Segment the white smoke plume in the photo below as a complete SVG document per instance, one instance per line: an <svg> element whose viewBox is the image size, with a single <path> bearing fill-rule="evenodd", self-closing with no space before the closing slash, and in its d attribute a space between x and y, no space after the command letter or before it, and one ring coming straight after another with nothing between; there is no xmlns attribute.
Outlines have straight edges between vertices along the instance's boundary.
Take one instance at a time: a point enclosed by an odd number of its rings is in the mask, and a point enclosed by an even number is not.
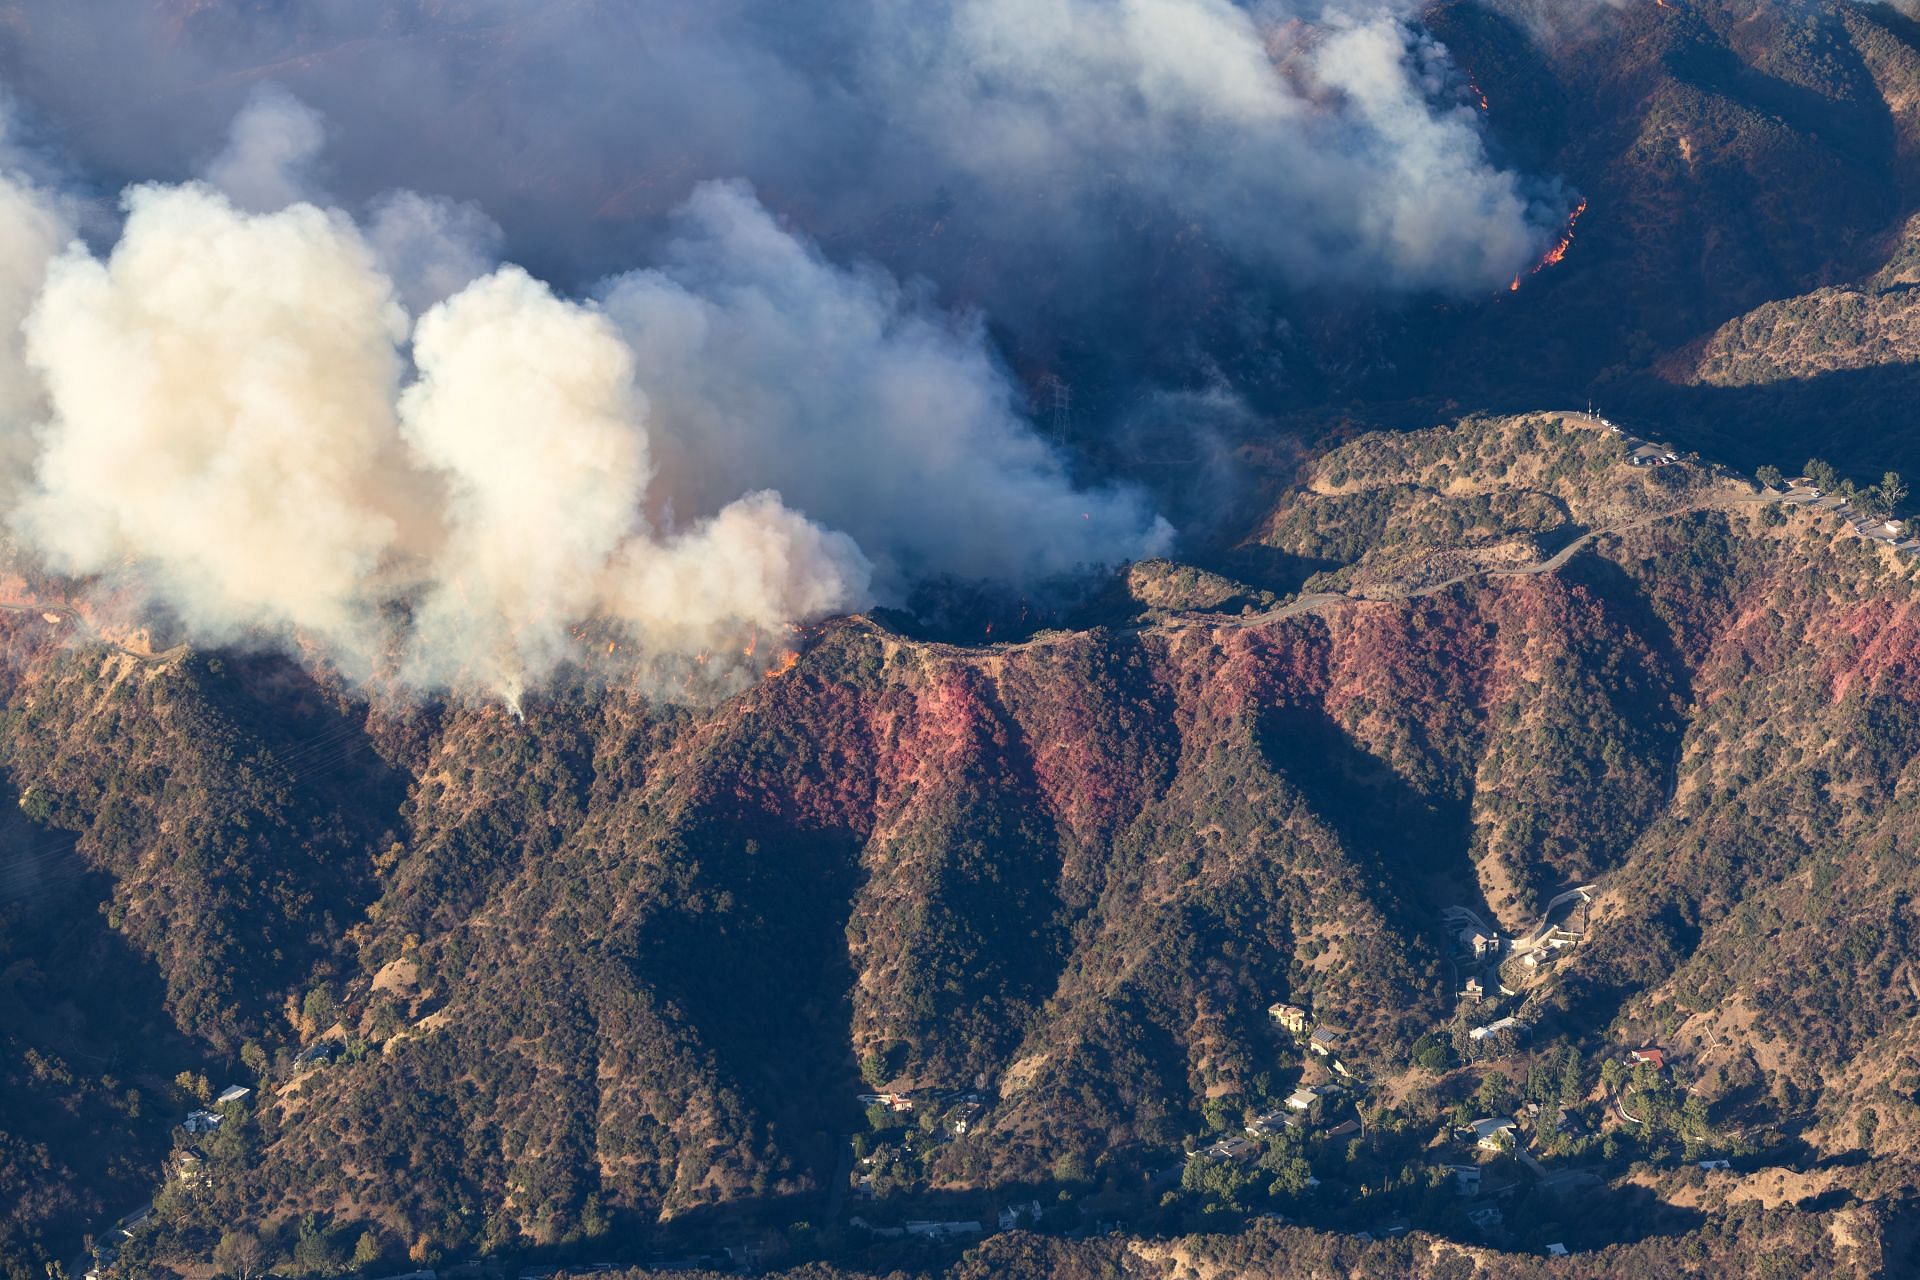
<svg viewBox="0 0 1920 1280"><path fill-rule="evenodd" d="M562 300L518 268L506 268L473 284L421 319L412 346L420 377L400 398L401 431L421 461L444 475L449 493L434 583L421 600L409 675L428 685L475 677L512 697L571 656L574 624L594 616L619 618L648 649L705 650L733 631L766 629L866 602L869 568L852 539L820 529L767 493L752 493L663 543L649 534L641 506L652 485L644 398L635 384L632 355L611 325L596 311Z"/></svg>
<svg viewBox="0 0 1920 1280"><path fill-rule="evenodd" d="M1572 201L1495 163L1442 50L1420 34L1412 0L824 0L784 7L737 0L470 0L378 6L323 0L275 9L209 0L185 18L154 0L95 0L88 23L59 20L66 0L15 0L24 34L0 58L49 110L74 117L90 154L134 177L183 168L182 142L224 127L239 94L269 69L326 113L341 196L352 203L402 185L477 201L550 261L612 268L642 221L676 206L702 181L742 177L840 257L855 251L977 297L1001 321L1038 306L1066 307L1149 283L1167 251L1198 239L1283 287L1361 288L1378 293L1496 290L1547 246Z"/></svg>
<svg viewBox="0 0 1920 1280"><path fill-rule="evenodd" d="M208 165L205 177L237 206L250 212L272 212L318 195L315 171L326 139L322 115L276 85L257 89L231 126L225 148Z"/></svg>
<svg viewBox="0 0 1920 1280"><path fill-rule="evenodd" d="M1061 458L1023 420L1013 384L994 364L979 318L943 313L878 269L843 271L782 229L743 186L717 183L698 189L683 211L661 267L616 278L600 291L608 314L626 332L664 435L661 463L671 493L708 511L736 484L773 488L809 513L853 535L875 558L883 586L896 592L917 576L941 571L1002 580L1029 580L1110 561L1119 547L1129 556L1164 552L1173 532L1163 521L1144 522L1137 495L1123 490L1079 491L1069 481Z"/></svg>
<svg viewBox="0 0 1920 1280"><path fill-rule="evenodd" d="M104 262L77 245L56 261L26 327L28 359L51 406L31 491L14 511L13 526L61 572L96 575L135 562L154 592L176 607L206 639L231 642L253 627L308 629L347 654L367 654L373 597L363 588L398 544L411 495L404 493L393 411L407 321L364 241L345 217L302 204L271 215L246 215L209 187L133 188L122 238Z"/></svg>
<svg viewBox="0 0 1920 1280"><path fill-rule="evenodd" d="M12 496L33 462L35 426L45 409L41 388L26 368L22 325L44 283L49 265L74 234L75 214L70 204L32 173L29 158L14 146L7 103L0 97L0 501Z"/></svg>
<svg viewBox="0 0 1920 1280"><path fill-rule="evenodd" d="M317 647L350 676L519 697L604 644L642 661L752 648L755 636L901 594L916 575L939 573L1021 580L1162 550L1170 533L1129 490L1076 490L1059 456L1032 433L976 319L946 314L875 267L839 268L775 221L741 185L701 188L656 268L610 280L589 299L570 300L514 265L480 272L491 240L477 214L403 193L379 203L364 226L343 211L260 194L295 188L255 182L247 209L210 183L131 187L117 238L102 257L77 242L47 261L57 221L3 265L27 282L24 360L6 371L6 403L45 408L30 433L31 477L9 514L11 528L55 570L138 588L208 643L294 641ZM415 320L402 299L439 297Z"/></svg>
<svg viewBox="0 0 1920 1280"><path fill-rule="evenodd" d="M1099 261L1116 261L1091 211L1114 201L1160 211L1293 285L1455 291L1494 290L1539 251L1547 227L1565 211L1532 198L1527 180L1490 162L1474 112L1446 98L1443 58L1387 5L1317 7L1271 2L1246 9L1227 0L956 0L936 7L876 5L880 28L862 56L867 91L895 112L884 171L927 172L926 155L986 193L1004 239L1017 227L1063 230L1079 244L1093 236Z"/></svg>

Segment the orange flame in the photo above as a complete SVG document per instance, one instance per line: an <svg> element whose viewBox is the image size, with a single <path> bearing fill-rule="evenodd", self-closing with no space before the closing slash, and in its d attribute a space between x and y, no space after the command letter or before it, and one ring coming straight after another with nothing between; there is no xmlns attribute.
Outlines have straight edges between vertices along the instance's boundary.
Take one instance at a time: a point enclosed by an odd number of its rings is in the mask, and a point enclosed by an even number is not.
<svg viewBox="0 0 1920 1280"><path fill-rule="evenodd" d="M1565 232L1560 239L1532 270L1536 273L1548 266L1554 265L1563 260L1574 239L1575 226L1587 207L1586 199L1582 198L1570 215Z"/></svg>
<svg viewBox="0 0 1920 1280"><path fill-rule="evenodd" d="M777 678L784 675L793 670L799 660L800 654L793 650L786 650L782 654L778 662L766 670L765 674L767 678Z"/></svg>
<svg viewBox="0 0 1920 1280"><path fill-rule="evenodd" d="M1525 275L1537 274L1546 268L1557 264L1564 259L1574 240L1576 224L1589 205L1587 200L1582 197L1569 216L1564 233L1558 240ZM1509 286L1509 292L1517 292L1520 288L1523 276L1516 274Z"/></svg>
<svg viewBox="0 0 1920 1280"><path fill-rule="evenodd" d="M753 657L757 648L757 632L751 634L749 639L743 650L743 656L750 658Z"/></svg>

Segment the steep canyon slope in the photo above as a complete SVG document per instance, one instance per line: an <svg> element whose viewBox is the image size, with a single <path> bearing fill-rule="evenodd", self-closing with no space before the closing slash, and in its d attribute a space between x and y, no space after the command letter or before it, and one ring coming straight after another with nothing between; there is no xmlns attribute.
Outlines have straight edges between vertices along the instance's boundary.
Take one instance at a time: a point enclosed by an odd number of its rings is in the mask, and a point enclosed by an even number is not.
<svg viewBox="0 0 1920 1280"><path fill-rule="evenodd" d="M113 996L72 994L72 1017L5 1022L11 1185L63 1188L18 1201L7 1256L22 1276L157 1176L177 1071L232 1072L264 1095L204 1146L218 1173L202 1187L173 1185L124 1260L181 1265L242 1221L291 1251L314 1230L418 1259L650 1239L819 1216L837 1200L847 1136L869 1128L856 1093L981 1098L979 1118L920 1150L905 1205L1024 1195L1120 1195L1194 1136L1279 1104L1310 1057L1268 1026L1270 1001L1302 1003L1374 1088L1365 1158L1424 1170L1420 1133L1483 1080L1571 1051L1588 1066L1566 1103L1601 1108L1596 1065L1648 1040L1667 1044L1673 1077L1705 1100L1684 1149L1771 1133L1721 1204L1756 1198L1776 1170L1819 1164L1822 1189L1890 1214L1905 1194L1920 1133L1912 761L1920 744L1920 632L1911 564L1842 525L1700 464L1629 467L1624 443L1590 420L1538 414L1358 440L1324 457L1263 525L1262 543L1318 572L1291 598L1236 594L1174 564L1135 568L1133 614L1006 644L938 645L851 618L811 636L797 665L710 709L669 708L614 689L502 708L368 703L280 660L184 651L149 659L74 642L35 612L8 617L3 760L33 847L71 860L65 885L10 898L8 999L39 1010L55 952L33 953L33 921L56 909L82 925L62 941L130 971ZM1457 1018L1458 945L1441 912L1462 905L1502 933L1526 935L1556 890L1597 885L1580 944L1511 979L1529 1039L1504 1056L1422 1054ZM1675 1182L1685 1161L1609 1114L1605 1181L1651 1232L1723 1220ZM1289 1216L1328 1227L1430 1203L1412 1184L1371 1209L1337 1195L1279 1194ZM1367 1176L1336 1143L1315 1156L1323 1185ZM134 1043L109 1070L90 1064L103 1019ZM1144 1226L1177 1227L1183 1210L1147 1195ZM48 1093L88 1131L47 1130Z"/></svg>

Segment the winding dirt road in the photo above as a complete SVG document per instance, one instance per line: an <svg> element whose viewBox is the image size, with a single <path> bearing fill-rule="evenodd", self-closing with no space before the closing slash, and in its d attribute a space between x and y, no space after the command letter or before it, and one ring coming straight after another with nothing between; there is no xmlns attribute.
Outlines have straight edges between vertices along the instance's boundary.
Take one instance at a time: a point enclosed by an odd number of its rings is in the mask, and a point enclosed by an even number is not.
<svg viewBox="0 0 1920 1280"><path fill-rule="evenodd" d="M186 653L190 646L182 642L158 653L142 652L109 639L103 635L71 606L37 601L0 601L0 612L36 614L45 617L56 617L71 624L76 635L84 638L87 642L145 663L159 663L172 660Z"/></svg>

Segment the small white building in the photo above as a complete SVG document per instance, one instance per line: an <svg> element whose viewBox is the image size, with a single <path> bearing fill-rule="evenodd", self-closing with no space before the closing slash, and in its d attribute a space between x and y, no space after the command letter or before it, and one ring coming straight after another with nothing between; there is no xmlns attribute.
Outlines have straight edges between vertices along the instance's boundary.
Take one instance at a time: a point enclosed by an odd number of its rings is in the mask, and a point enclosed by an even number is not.
<svg viewBox="0 0 1920 1280"><path fill-rule="evenodd" d="M217 1113L202 1109L189 1113L180 1127L190 1134L205 1134L214 1132L219 1128L225 1117Z"/></svg>
<svg viewBox="0 0 1920 1280"><path fill-rule="evenodd" d="M1516 1121L1509 1117L1490 1117L1474 1121L1467 1128L1467 1132L1474 1138L1476 1145L1483 1149L1497 1150L1503 1147L1517 1127Z"/></svg>
<svg viewBox="0 0 1920 1280"><path fill-rule="evenodd" d="M249 1096L252 1090L247 1087L235 1084L228 1086L219 1093L215 1100L215 1105L222 1106L232 1103L236 1103Z"/></svg>
<svg viewBox="0 0 1920 1280"><path fill-rule="evenodd" d="M1502 947L1502 942L1499 933L1470 928L1460 931L1459 939L1463 948L1469 950L1477 957L1500 954Z"/></svg>

